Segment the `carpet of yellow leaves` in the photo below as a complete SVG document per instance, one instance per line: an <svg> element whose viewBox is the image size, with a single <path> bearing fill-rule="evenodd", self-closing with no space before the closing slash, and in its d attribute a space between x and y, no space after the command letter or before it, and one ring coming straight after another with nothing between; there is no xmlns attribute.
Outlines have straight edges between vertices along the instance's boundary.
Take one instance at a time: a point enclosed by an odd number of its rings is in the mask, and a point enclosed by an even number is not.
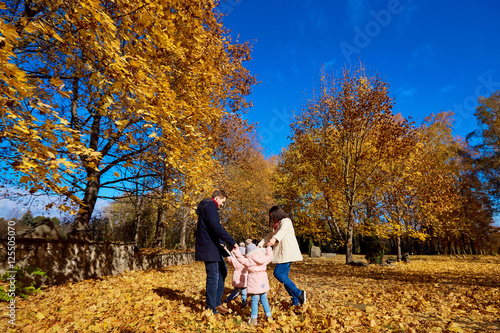
<svg viewBox="0 0 500 333"><path fill-rule="evenodd" d="M0 331L15 332L240 332L490 332L500 332L500 257L471 257L459 259L441 256L414 256L409 264L400 263L392 267L373 266L366 268L345 265L345 255L332 258L308 258L292 265L291 277L301 289L307 290L308 302L302 307L290 307L288 294L272 275L273 264L268 266L271 286L268 296L273 313L273 321L267 321L260 306L259 323L256 327L247 324L251 308L239 309L240 299L231 304L231 314L214 316L204 310L205 271L201 262L155 270L126 272L120 275L50 287L26 300L18 299L17 324L13 329L9 324L4 310L0 319ZM226 293L232 291L230 274L226 280Z"/></svg>

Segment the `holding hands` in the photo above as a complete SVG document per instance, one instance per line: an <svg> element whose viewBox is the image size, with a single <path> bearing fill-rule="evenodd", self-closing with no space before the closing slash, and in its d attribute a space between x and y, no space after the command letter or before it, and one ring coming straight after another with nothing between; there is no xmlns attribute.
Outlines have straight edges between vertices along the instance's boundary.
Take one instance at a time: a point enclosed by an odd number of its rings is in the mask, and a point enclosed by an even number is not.
<svg viewBox="0 0 500 333"><path fill-rule="evenodd" d="M272 237L268 243L264 245L267 247L269 246L273 246L275 245L277 240L275 239L277 238Z"/></svg>

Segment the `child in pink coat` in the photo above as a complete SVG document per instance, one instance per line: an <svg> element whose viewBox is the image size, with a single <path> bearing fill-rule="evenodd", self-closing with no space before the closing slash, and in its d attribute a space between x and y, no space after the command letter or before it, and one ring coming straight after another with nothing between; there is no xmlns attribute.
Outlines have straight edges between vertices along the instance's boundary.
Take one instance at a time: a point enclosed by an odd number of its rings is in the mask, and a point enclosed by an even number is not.
<svg viewBox="0 0 500 333"><path fill-rule="evenodd" d="M232 293L226 297L223 302L227 304L227 305L238 296L241 291L242 304L242 308L247 306L247 282L248 272L247 268L240 263L236 258L232 252L231 255L225 258L232 264L234 270L233 274L232 283L234 289ZM245 247L243 242L239 247L239 251L241 255L245 255Z"/></svg>
<svg viewBox="0 0 500 333"><path fill-rule="evenodd" d="M251 295L251 317L249 323L255 325L257 324L258 310L259 298L267 318L271 318L272 314L270 308L267 297L267 291L270 289L266 267L273 259L273 252L271 247L269 245L266 249L258 248L252 243L247 245L245 258L239 251L232 250L237 260L248 269L247 291L248 295Z"/></svg>

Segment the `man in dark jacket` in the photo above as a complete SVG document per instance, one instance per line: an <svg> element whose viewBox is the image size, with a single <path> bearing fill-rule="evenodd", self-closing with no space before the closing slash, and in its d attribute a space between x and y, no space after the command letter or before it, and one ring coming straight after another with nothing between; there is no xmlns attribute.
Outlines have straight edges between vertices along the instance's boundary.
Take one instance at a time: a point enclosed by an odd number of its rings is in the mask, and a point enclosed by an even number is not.
<svg viewBox="0 0 500 333"><path fill-rule="evenodd" d="M195 259L198 261L204 261L207 275L206 282L206 308L211 309L214 313L226 313L230 310L223 306L221 301L224 290L224 282L227 275L227 267L223 257L230 255L221 245L224 241L230 249L237 246L235 240L225 229L221 224L218 210L223 206L227 197L225 191L217 190L212 194L212 198L203 199L198 206L197 210L198 220L197 227L195 233Z"/></svg>

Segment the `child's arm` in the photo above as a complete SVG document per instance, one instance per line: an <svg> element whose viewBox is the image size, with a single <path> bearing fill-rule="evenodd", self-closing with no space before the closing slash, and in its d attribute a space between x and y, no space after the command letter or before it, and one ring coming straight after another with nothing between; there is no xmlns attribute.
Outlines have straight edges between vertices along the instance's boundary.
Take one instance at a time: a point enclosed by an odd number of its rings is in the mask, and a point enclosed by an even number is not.
<svg viewBox="0 0 500 333"><path fill-rule="evenodd" d="M238 261L238 262L247 267L251 265L251 261L247 258L242 255L239 250L233 250L233 252L232 252L235 256Z"/></svg>
<svg viewBox="0 0 500 333"><path fill-rule="evenodd" d="M231 253L231 255L225 258L229 261L228 262L232 264L234 268L235 261L236 262L238 261L235 258L233 253Z"/></svg>
<svg viewBox="0 0 500 333"><path fill-rule="evenodd" d="M273 236L274 235L274 231L269 232L258 244L258 247L262 247L266 244L268 244L270 240Z"/></svg>
<svg viewBox="0 0 500 333"><path fill-rule="evenodd" d="M271 246L267 246L266 249L266 258L268 259L268 263L272 262L273 260L273 250Z"/></svg>

